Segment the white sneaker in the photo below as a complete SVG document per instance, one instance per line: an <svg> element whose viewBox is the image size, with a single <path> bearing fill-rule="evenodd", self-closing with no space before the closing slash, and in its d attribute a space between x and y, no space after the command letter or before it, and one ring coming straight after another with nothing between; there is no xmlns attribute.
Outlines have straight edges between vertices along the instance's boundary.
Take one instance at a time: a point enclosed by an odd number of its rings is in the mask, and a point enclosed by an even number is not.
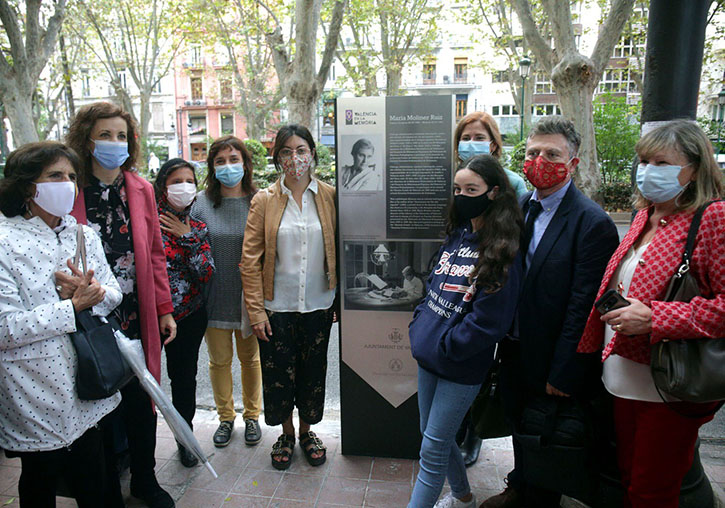
<svg viewBox="0 0 725 508"><path fill-rule="evenodd" d="M456 498L449 492L434 505L434 508L476 508L476 500L475 495L472 494L472 498L468 502L464 502Z"/></svg>

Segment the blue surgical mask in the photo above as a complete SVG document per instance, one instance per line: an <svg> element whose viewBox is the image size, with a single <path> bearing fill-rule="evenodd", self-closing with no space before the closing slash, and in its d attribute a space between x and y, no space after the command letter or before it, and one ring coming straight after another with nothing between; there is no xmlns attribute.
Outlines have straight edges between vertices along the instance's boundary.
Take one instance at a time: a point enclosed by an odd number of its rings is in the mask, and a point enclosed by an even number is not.
<svg viewBox="0 0 725 508"><path fill-rule="evenodd" d="M233 164L229 164L217 166L215 168L215 175L222 185L229 187L235 187L243 179L244 173L244 167L242 163L237 163Z"/></svg>
<svg viewBox="0 0 725 508"><path fill-rule="evenodd" d="M94 147L93 156L102 167L108 170L113 170L121 166L129 157L128 148L128 144L125 142L119 142L100 140L93 140L95 146Z"/></svg>
<svg viewBox="0 0 725 508"><path fill-rule="evenodd" d="M470 141L459 141L458 148L458 155L461 160L464 161L471 157L478 155L490 154L490 141Z"/></svg>
<svg viewBox="0 0 725 508"><path fill-rule="evenodd" d="M657 166L650 164L641 164L638 166L636 178L638 188L644 198L654 203L663 203L672 199L678 195L687 187L679 184L678 177L681 169L689 164L682 166L671 165L663 166Z"/></svg>

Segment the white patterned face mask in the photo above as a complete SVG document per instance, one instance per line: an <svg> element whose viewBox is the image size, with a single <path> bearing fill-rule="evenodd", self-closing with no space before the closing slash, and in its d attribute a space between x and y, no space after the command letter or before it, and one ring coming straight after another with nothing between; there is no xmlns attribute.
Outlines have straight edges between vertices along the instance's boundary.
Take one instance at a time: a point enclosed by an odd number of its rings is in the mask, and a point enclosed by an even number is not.
<svg viewBox="0 0 725 508"><path fill-rule="evenodd" d="M76 186L74 182L69 181L63 182L47 182L35 183L36 191L33 200L40 208L54 216L58 217L62 217L70 213L73 207L76 195Z"/></svg>

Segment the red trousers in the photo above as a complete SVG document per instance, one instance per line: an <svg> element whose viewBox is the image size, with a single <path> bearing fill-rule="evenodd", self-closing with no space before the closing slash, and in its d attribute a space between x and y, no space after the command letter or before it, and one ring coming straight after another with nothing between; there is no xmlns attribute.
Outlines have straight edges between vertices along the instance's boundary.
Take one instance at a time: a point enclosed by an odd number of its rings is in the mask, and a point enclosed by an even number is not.
<svg viewBox="0 0 725 508"><path fill-rule="evenodd" d="M625 490L624 506L636 508L677 508L679 503L679 495L683 478L692 465L695 444L700 426L711 420L712 416L701 418L689 418L681 415L669 408L666 404L631 400L614 397L614 414L617 439L618 464L622 477L622 484ZM676 407L684 413L700 414L705 413L710 405L683 403L677 403Z"/></svg>

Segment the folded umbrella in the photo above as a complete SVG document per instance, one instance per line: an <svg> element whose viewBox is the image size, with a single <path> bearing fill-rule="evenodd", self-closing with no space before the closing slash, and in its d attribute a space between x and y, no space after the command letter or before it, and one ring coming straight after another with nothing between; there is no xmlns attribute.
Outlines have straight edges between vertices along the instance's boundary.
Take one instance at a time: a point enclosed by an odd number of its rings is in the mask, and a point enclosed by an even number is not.
<svg viewBox="0 0 725 508"><path fill-rule="evenodd" d="M207 458L189 426L173 405L171 400L158 384L156 380L146 367L141 341L128 339L121 331L115 330L115 336L119 350L139 380L141 385L149 395L163 415L177 441L198 458L214 477L218 478L217 474Z"/></svg>

